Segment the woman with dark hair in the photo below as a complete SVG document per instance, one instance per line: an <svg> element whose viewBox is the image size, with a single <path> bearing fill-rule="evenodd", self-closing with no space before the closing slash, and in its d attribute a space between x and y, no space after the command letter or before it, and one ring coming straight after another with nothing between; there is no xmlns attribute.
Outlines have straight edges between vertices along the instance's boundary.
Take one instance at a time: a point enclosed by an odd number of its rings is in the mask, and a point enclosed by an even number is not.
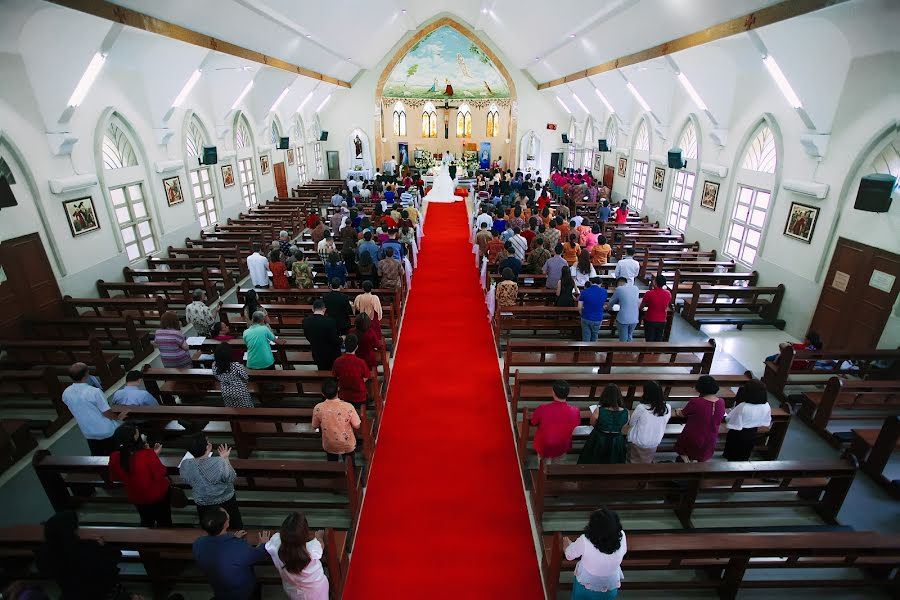
<svg viewBox="0 0 900 600"><path fill-rule="evenodd" d="M768 395L765 385L754 379L746 383L739 391L735 399L736 405L725 417L728 430L723 456L728 461L749 461L754 448L759 427L767 428L771 426L771 408L768 402Z"/></svg>
<svg viewBox="0 0 900 600"><path fill-rule="evenodd" d="M288 600L329 600L329 582L325 576L321 561L324 551L324 531L318 531L311 535L307 519L302 513L295 512L288 515L283 522L279 531L272 536L265 546L281 577L284 591Z"/></svg>
<svg viewBox="0 0 900 600"><path fill-rule="evenodd" d="M380 349L380 340L375 328L371 326L371 321L366 313L361 313L356 316L355 323L355 327L348 332L357 336L358 342L358 346L356 355L366 361L369 368L373 368L377 366Z"/></svg>
<svg viewBox="0 0 900 600"><path fill-rule="evenodd" d="M313 287L313 277L311 265L305 257L302 250L298 248L295 252L295 260L292 266L292 272L294 277L295 285L300 288L309 289Z"/></svg>
<svg viewBox="0 0 900 600"><path fill-rule="evenodd" d="M573 542L567 537L562 538L566 560L580 559L576 565L571 600L609 600L617 597L623 574L621 568L621 563L627 551L626 537L617 512L602 508L592 513L583 534Z"/></svg>
<svg viewBox="0 0 900 600"><path fill-rule="evenodd" d="M337 279L340 281L340 286L345 286L347 279L348 271L340 256L337 252L331 252L328 256L325 266L327 281L330 283Z"/></svg>
<svg viewBox="0 0 900 600"><path fill-rule="evenodd" d="M245 302L243 311L243 315L246 321L248 326L252 324L252 315L256 312L263 312L266 316L266 323L268 323L267 311L262 307L258 300L258 295L255 289L249 289L245 294Z"/></svg>
<svg viewBox="0 0 900 600"><path fill-rule="evenodd" d="M220 321L217 321L210 326L209 338L221 342L228 342L237 338L231 334L230 329L227 324ZM243 360L244 349L239 346L232 346L232 360L239 362ZM201 358L207 361L214 359L214 356L204 354Z"/></svg>
<svg viewBox="0 0 900 600"><path fill-rule="evenodd" d="M367 281L372 283L373 287L377 287L377 268L371 256L368 252L362 252L359 256L357 266L357 268L360 285Z"/></svg>
<svg viewBox="0 0 900 600"><path fill-rule="evenodd" d="M629 210L628 206L628 202L626 200L622 200L616 212L614 221L617 223L626 223Z"/></svg>
<svg viewBox="0 0 900 600"><path fill-rule="evenodd" d="M564 267L561 271L561 275L560 279L557 283L556 290L557 293L556 306L561 307L573 307L577 305L574 296L576 285L572 275L571 270Z"/></svg>
<svg viewBox="0 0 900 600"><path fill-rule="evenodd" d="M290 289L290 284L287 274L288 268L281 258L281 254L279 250L274 250L270 253L269 260L269 269L272 274L272 287L275 289Z"/></svg>
<svg viewBox="0 0 900 600"><path fill-rule="evenodd" d="M158 348L163 366L167 368L191 368L193 365L186 338L181 331L181 324L178 317L174 311L165 311L160 318L160 327L154 332L154 343Z"/></svg>
<svg viewBox="0 0 900 600"><path fill-rule="evenodd" d="M44 544L36 551L37 565L40 572L52 578L60 588L62 600L112 600L124 597L125 593L120 586L118 563L121 558L120 551L105 545L102 539L81 539L78 535L78 517L74 511L62 511L54 515L44 523Z"/></svg>
<svg viewBox="0 0 900 600"><path fill-rule="evenodd" d="M231 346L226 343L221 343L214 349L214 360L212 368L214 377L220 384L222 399L224 406L234 408L255 408L247 385L249 378L247 371L242 363L234 360Z"/></svg>
<svg viewBox="0 0 900 600"><path fill-rule="evenodd" d="M151 449L141 435L139 429L131 423L126 423L117 428L114 438L117 448L109 456L109 471L112 479L123 483L129 501L134 504L140 516L141 527L171 527L170 484L165 467L158 458L163 446L157 443Z"/></svg>
<svg viewBox="0 0 900 600"><path fill-rule="evenodd" d="M639 403L633 411L627 428L628 454L628 462L649 464L653 462L656 450L664 435L666 426L672 414L671 406L666 401L661 387L656 381L648 381L643 384L643 393Z"/></svg>
<svg viewBox="0 0 900 600"><path fill-rule="evenodd" d="M495 286L495 295L496 305L498 309L516 305L518 290L518 285L516 281L516 277L511 268L502 268L501 276L503 280Z"/></svg>
<svg viewBox="0 0 900 600"><path fill-rule="evenodd" d="M724 401L718 396L719 386L715 379L707 374L698 378L695 388L699 395L689 401L684 407L675 410L675 416L685 418L685 425L675 444L675 451L679 455L677 460L681 462L705 462L713 456L718 436L719 429L725 414L725 408Z"/></svg>
<svg viewBox="0 0 900 600"><path fill-rule="evenodd" d="M579 456L578 464L621 464L625 462L625 438L622 433L622 429L628 421L628 411L624 409L620 390L616 384L607 384L604 389L599 400L600 406L592 412L590 421L593 429L584 446Z"/></svg>
<svg viewBox="0 0 900 600"><path fill-rule="evenodd" d="M569 269L576 285L580 288L584 287L589 280L597 276L597 274L593 266L590 261L590 255L586 252L581 252L578 256L576 264Z"/></svg>
<svg viewBox="0 0 900 600"><path fill-rule="evenodd" d="M562 258L565 259L569 267L571 267L575 265L582 250L580 246L577 242L577 235L573 233L568 236L568 241L563 244Z"/></svg>
<svg viewBox="0 0 900 600"><path fill-rule="evenodd" d="M600 266L606 263L612 251L612 249L607 239L604 235L600 235L597 240L597 244L592 247L590 255L592 265L596 266Z"/></svg>

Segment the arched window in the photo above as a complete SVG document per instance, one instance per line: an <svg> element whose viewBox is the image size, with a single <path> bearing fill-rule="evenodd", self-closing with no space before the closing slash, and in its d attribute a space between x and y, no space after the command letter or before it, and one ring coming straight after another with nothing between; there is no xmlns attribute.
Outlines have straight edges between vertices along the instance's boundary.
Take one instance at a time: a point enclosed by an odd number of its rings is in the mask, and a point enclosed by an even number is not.
<svg viewBox="0 0 900 600"><path fill-rule="evenodd" d="M237 165L242 198L246 207L255 206L258 202L258 196L254 167L254 150L253 139L249 125L244 115L240 115L236 124L234 142L237 153Z"/></svg>
<svg viewBox="0 0 900 600"><path fill-rule="evenodd" d="M682 131L678 145L682 150L682 158L688 162L687 168L676 171L670 194L670 204L667 221L667 225L681 232L685 231L689 217L696 182L698 150L698 142L696 129L693 120L688 120Z"/></svg>
<svg viewBox="0 0 900 600"><path fill-rule="evenodd" d="M617 144L617 127L611 116L607 122L606 133L605 132L607 143L609 148L615 148Z"/></svg>
<svg viewBox="0 0 900 600"><path fill-rule="evenodd" d="M393 118L393 132L395 136L403 137L407 135L407 128L405 106L399 101L394 105Z"/></svg>
<svg viewBox="0 0 900 600"><path fill-rule="evenodd" d="M279 128L277 121L273 119L271 126L271 143L277 146L281 136Z"/></svg>
<svg viewBox="0 0 900 600"><path fill-rule="evenodd" d="M642 119L634 138L631 184L629 195L629 206L636 210L641 210L646 196L646 191L649 169L649 156L651 144L649 128L646 119Z"/></svg>
<svg viewBox="0 0 900 600"><path fill-rule="evenodd" d="M776 141L773 132L765 121L757 129L745 148L736 177L737 182L733 207L724 248L725 255L752 267L759 253L768 211L772 204L772 193L778 161Z"/></svg>
<svg viewBox="0 0 900 600"><path fill-rule="evenodd" d="M297 166L298 176L301 183L307 182L307 168L305 150L305 131L303 123L298 114L295 124L295 138L297 142L296 151Z"/></svg>
<svg viewBox="0 0 900 600"><path fill-rule="evenodd" d="M471 130L472 120L470 108L467 104L462 104L458 110L457 115L456 138L466 138L471 137Z"/></svg>
<svg viewBox="0 0 900 600"><path fill-rule="evenodd" d="M422 121L422 137L429 138L437 138L437 117L435 108L432 102L427 102L423 108Z"/></svg>
<svg viewBox="0 0 900 600"><path fill-rule="evenodd" d="M643 120L637 132L635 140L635 150L649 152L650 146L649 130L646 121Z"/></svg>
<svg viewBox="0 0 900 600"><path fill-rule="evenodd" d="M871 172L894 176L897 180L895 184L895 190L900 189L900 136L889 143L873 160L871 166Z"/></svg>
<svg viewBox="0 0 900 600"><path fill-rule="evenodd" d="M192 115L185 130L185 161L197 216L202 228L206 227L217 222L217 206L212 174L210 166L199 164L199 159L202 154L203 146L210 145L201 122L196 115Z"/></svg>
<svg viewBox="0 0 900 600"><path fill-rule="evenodd" d="M119 230L124 250L130 262L134 262L155 252L159 248L152 222L152 214L148 203L146 181L146 169L140 163L139 155L135 150L135 141L127 124L117 113L113 113L105 130L101 145L104 174L102 180L107 190L112 213Z"/></svg>
<svg viewBox="0 0 900 600"><path fill-rule="evenodd" d="M592 118L588 117L585 124L585 132L583 144L582 163L582 168L592 170L594 151L594 124Z"/></svg>
<svg viewBox="0 0 900 600"><path fill-rule="evenodd" d="M499 135L500 121L500 114L496 105L491 105L488 111L487 118L487 129L486 127L487 137L495 137Z"/></svg>

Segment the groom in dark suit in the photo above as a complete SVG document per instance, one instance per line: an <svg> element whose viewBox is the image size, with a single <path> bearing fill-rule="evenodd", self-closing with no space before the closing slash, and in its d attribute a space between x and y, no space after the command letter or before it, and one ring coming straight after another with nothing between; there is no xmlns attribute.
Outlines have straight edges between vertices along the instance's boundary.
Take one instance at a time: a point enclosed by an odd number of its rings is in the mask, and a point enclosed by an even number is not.
<svg viewBox="0 0 900 600"><path fill-rule="evenodd" d="M452 180L456 180L456 173L457 169L456 165L450 164L448 168L449 175ZM450 151L448 151L448 154L450 154Z"/></svg>

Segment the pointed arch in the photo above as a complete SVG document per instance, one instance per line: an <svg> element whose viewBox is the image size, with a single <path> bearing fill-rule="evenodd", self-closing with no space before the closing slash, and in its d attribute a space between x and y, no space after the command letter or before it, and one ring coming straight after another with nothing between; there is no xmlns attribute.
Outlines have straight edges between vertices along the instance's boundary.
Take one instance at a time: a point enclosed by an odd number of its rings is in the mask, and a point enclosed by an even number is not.
<svg viewBox="0 0 900 600"><path fill-rule="evenodd" d="M635 134L634 151L645 151L649 154L651 145L650 130L646 119L641 119L640 123Z"/></svg>
<svg viewBox="0 0 900 600"><path fill-rule="evenodd" d="M258 178L255 165L256 150L254 137L248 119L244 113L238 112L235 117L234 126L234 143L236 155L238 178L242 198L246 208L254 206L258 203L258 189L257 184Z"/></svg>
<svg viewBox="0 0 900 600"><path fill-rule="evenodd" d="M436 110L434 104L429 101L424 105L422 115L422 137L429 138L437 138L437 119Z"/></svg>
<svg viewBox="0 0 900 600"><path fill-rule="evenodd" d="M467 102L460 105L457 111L456 136L458 138L466 138L471 137L471 111Z"/></svg>
<svg viewBox="0 0 900 600"><path fill-rule="evenodd" d="M774 135L771 129L765 124L761 124L755 133L749 145L745 148L740 168L765 173L774 173L778 157L776 148Z"/></svg>
<svg viewBox="0 0 900 600"><path fill-rule="evenodd" d="M184 133L184 151L186 171L197 218L202 228L217 223L220 212L218 197L218 186L213 167L200 164L199 159L205 146L212 145L206 128L195 112L188 111L185 116Z"/></svg>
<svg viewBox="0 0 900 600"><path fill-rule="evenodd" d="M270 139L272 144L277 146L279 140L282 135L282 129L277 115L273 115L272 121L270 127Z"/></svg>
<svg viewBox="0 0 900 600"><path fill-rule="evenodd" d="M687 162L687 166L683 169L676 170L670 182L669 204L666 221L667 225L681 232L685 232L689 220L696 188L696 181L699 170L698 158L700 154L699 139L699 128L695 115L690 115L684 125L680 133L678 145L681 149L683 158Z"/></svg>
<svg viewBox="0 0 900 600"><path fill-rule="evenodd" d="M647 181L649 174L649 158L652 146L651 130L649 120L645 114L640 119L633 136L630 186L628 195L630 208L641 210L646 196Z"/></svg>
<svg viewBox="0 0 900 600"><path fill-rule="evenodd" d="M608 146L610 149L614 149L617 145L618 139L618 126L613 115L610 115L606 122L605 134Z"/></svg>
<svg viewBox="0 0 900 600"><path fill-rule="evenodd" d="M585 122L582 149L582 159L581 168L591 170L593 165L594 147L594 134L595 124L592 117L588 116Z"/></svg>
<svg viewBox="0 0 900 600"><path fill-rule="evenodd" d="M487 116L486 131L487 137L496 137L499 135L500 123L500 113L496 104L492 104L488 110Z"/></svg>
<svg viewBox="0 0 900 600"><path fill-rule="evenodd" d="M395 136L402 137L407 136L407 122L405 106L399 99L394 106L392 122L393 122L393 132Z"/></svg>
<svg viewBox="0 0 900 600"><path fill-rule="evenodd" d="M104 168L109 170L137 166L138 164L137 157L130 141L124 131L119 118L115 116L109 120L106 132L103 139L102 148Z"/></svg>
<svg viewBox="0 0 900 600"><path fill-rule="evenodd" d="M307 155L305 139L306 135L305 125L300 114L297 112L294 123L296 158L296 164L298 176L301 183L307 182L308 177Z"/></svg>

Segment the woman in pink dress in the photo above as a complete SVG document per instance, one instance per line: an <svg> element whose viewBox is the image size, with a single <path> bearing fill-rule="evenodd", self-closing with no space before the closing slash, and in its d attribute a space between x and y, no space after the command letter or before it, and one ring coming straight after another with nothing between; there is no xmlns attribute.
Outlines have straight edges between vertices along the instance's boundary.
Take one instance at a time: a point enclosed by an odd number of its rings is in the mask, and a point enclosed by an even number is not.
<svg viewBox="0 0 900 600"><path fill-rule="evenodd" d="M324 531L318 531L311 537L307 520L303 514L294 512L285 519L279 531L264 545L281 577L286 597L292 600L329 600L329 582L325 576L321 562L324 549Z"/></svg>
<svg viewBox="0 0 900 600"><path fill-rule="evenodd" d="M684 427L675 444L675 450L680 461L704 462L710 459L714 454L720 426L725 416L725 405L723 399L717 396L719 387L713 376L703 375L698 380L694 388L700 396L691 399L684 407L675 411L675 416L684 417L686 421Z"/></svg>

